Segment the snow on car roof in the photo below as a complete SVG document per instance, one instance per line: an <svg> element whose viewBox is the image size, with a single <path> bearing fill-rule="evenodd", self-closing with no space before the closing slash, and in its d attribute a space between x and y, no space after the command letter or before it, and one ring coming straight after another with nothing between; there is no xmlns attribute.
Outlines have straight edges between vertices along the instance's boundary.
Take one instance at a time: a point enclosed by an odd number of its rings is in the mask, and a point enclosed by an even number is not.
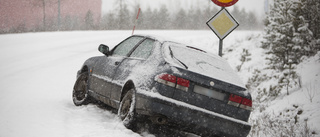
<svg viewBox="0 0 320 137"><path fill-rule="evenodd" d="M180 41L179 41L169 38L164 37L162 36L151 34L138 34L135 36L141 36L146 37L157 40L158 41L161 43L168 42L173 42L184 43Z"/></svg>

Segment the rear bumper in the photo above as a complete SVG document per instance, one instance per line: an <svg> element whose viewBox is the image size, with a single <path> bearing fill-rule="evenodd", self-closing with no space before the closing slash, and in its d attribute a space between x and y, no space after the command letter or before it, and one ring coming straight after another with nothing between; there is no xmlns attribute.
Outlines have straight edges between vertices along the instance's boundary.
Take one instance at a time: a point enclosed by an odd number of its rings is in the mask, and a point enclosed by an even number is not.
<svg viewBox="0 0 320 137"><path fill-rule="evenodd" d="M239 137L243 137L247 136L250 131L251 127L249 123L229 117L200 108L183 102L177 101L173 99L162 96L157 93L153 93L145 91L139 91L136 95L136 110L138 114L150 116L159 115L167 117L168 124L173 123L179 130L183 130L185 131L207 136L208 135L235 136Z"/></svg>

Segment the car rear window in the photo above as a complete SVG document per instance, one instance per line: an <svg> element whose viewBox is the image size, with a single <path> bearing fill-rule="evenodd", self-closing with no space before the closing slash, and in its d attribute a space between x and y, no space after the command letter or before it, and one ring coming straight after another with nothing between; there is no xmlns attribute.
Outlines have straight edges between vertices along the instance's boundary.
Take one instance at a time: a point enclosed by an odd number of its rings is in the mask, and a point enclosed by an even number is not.
<svg viewBox="0 0 320 137"><path fill-rule="evenodd" d="M164 52L167 62L177 67L178 67L201 74L207 76L227 82L238 86L244 87L244 86L241 81L238 77L237 75L227 62L227 61L216 55L210 54L212 53L207 53L201 50L180 44L173 43L169 42L167 42L164 47Z"/></svg>

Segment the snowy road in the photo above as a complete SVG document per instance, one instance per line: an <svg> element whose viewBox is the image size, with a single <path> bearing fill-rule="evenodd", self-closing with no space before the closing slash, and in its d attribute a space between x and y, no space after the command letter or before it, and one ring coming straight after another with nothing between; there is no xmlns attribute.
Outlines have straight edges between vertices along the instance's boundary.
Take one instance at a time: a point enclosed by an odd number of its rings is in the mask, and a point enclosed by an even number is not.
<svg viewBox="0 0 320 137"><path fill-rule="evenodd" d="M86 59L92 56L101 56L97 49L99 44L103 43L112 47L119 42L130 35L131 31L90 31L86 32L67 32L35 33L0 35L0 78L1 93L0 100L0 137L44 137L42 136L51 137L84 137L93 136L97 137L104 136L130 137L135 136L142 136L125 128L115 114L103 109L101 109L94 105L75 107L72 102L71 93L76 77L76 73ZM154 34L169 37L189 43L193 44L197 44L200 48L209 50L214 53L217 53L218 46L212 47L213 44L218 45L218 40L214 34L210 31L137 31L138 33L149 34ZM246 36L239 32L235 32L230 39L235 42L235 39L242 39ZM231 42L226 41L225 45Z"/></svg>
<svg viewBox="0 0 320 137"><path fill-rule="evenodd" d="M6 137L23 136L29 137L36 136L78 136L105 136L109 134L120 136L133 136L133 132L124 128L115 115L107 111L100 109L93 105L81 107L75 107L72 102L71 97L72 86L75 80L76 72L81 66L84 60L91 56L100 55L97 50L98 44L108 42L117 42L124 38L122 32L111 35L101 32L60 32L56 33L43 33L6 35L0 36L1 46L1 81L2 93L0 107L1 107L0 132L0 136L8 136Z"/></svg>

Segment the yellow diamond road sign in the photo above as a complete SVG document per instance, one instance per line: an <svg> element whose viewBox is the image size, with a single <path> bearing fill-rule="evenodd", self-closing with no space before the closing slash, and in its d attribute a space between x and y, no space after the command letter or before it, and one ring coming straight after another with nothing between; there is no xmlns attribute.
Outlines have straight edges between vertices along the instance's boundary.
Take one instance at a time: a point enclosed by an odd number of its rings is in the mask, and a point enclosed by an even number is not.
<svg viewBox="0 0 320 137"><path fill-rule="evenodd" d="M239 24L225 8L224 8L221 10L209 20L208 19L207 24L210 28L219 38L219 39L223 39L229 34L236 28L240 25Z"/></svg>

